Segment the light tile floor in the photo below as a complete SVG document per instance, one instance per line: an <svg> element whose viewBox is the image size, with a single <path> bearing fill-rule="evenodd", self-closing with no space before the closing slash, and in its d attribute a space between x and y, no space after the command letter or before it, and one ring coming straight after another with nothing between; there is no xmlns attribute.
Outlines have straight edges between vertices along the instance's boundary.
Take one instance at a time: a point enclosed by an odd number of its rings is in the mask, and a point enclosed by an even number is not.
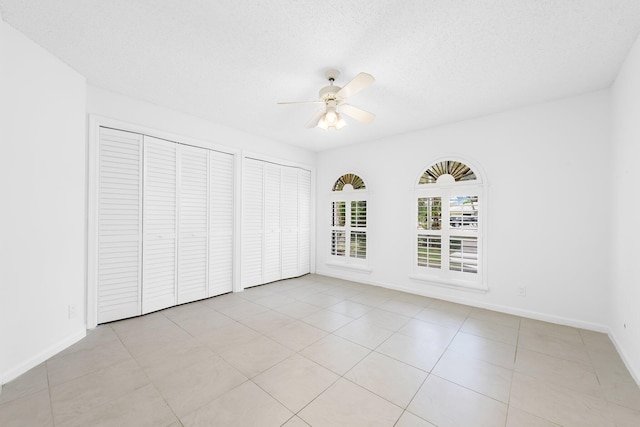
<svg viewBox="0 0 640 427"><path fill-rule="evenodd" d="M102 325L88 333L86 338L3 387L0 396L0 426L137 426L267 426L388 426L539 427L546 426L640 427L640 392L606 335L321 276L308 275L188 304L135 318Z"/></svg>

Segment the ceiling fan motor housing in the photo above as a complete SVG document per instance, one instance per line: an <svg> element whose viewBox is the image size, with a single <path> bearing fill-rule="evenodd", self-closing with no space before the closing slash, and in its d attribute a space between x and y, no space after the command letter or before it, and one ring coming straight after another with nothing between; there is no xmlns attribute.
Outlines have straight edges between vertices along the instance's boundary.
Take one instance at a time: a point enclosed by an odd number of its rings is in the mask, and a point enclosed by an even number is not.
<svg viewBox="0 0 640 427"><path fill-rule="evenodd" d="M341 87L333 85L329 85L322 88L319 92L319 98L325 101L332 100L337 100L337 95L336 97L337 92L341 90Z"/></svg>

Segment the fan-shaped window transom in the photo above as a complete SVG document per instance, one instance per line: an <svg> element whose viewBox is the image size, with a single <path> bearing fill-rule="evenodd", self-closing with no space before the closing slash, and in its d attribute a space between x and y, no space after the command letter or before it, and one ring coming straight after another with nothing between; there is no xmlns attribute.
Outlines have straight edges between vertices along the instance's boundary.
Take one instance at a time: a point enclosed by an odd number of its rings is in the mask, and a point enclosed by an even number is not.
<svg viewBox="0 0 640 427"><path fill-rule="evenodd" d="M446 160L434 164L425 171L420 178L419 184L433 184L439 181L441 182L453 179L455 182L464 181L473 181L477 179L475 174L471 168L463 163L451 160Z"/></svg>
<svg viewBox="0 0 640 427"><path fill-rule="evenodd" d="M367 189L364 180L357 175L349 173L341 176L334 184L332 191L340 191L351 188L354 190Z"/></svg>

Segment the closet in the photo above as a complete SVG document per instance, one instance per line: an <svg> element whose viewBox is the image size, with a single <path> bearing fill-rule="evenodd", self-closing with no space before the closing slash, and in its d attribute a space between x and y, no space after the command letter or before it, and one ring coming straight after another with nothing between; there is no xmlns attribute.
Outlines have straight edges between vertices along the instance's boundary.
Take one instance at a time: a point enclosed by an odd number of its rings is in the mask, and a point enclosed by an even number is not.
<svg viewBox="0 0 640 427"><path fill-rule="evenodd" d="M130 132L100 127L98 144L96 252L97 322L101 323L147 313L168 307L232 291L233 282L234 158L232 154L181 144Z"/></svg>
<svg viewBox="0 0 640 427"><path fill-rule="evenodd" d="M245 288L278 280L303 275L310 271L309 237L310 233L310 172L304 169L277 164L257 159L245 158L243 164L242 285Z"/></svg>

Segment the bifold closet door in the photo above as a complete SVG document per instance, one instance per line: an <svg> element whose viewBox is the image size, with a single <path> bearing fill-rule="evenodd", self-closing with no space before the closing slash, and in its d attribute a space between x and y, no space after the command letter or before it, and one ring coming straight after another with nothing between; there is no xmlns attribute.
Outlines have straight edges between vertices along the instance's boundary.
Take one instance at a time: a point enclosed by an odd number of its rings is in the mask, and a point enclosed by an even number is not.
<svg viewBox="0 0 640 427"><path fill-rule="evenodd" d="M178 147L179 161L179 223L178 254L178 295L177 302L180 304L208 297L208 288L207 284L208 276L208 224L209 198L208 187L209 169L208 165L209 157L208 150L191 146L181 145Z"/></svg>
<svg viewBox="0 0 640 427"><path fill-rule="evenodd" d="M208 296L214 296L233 291L233 234L234 212L234 155L213 151L209 151L209 185L210 197L209 220L209 283Z"/></svg>
<svg viewBox="0 0 640 427"><path fill-rule="evenodd" d="M100 128L98 153L97 260L97 316L98 324L141 314L141 271L142 229L142 135L105 128Z"/></svg>
<svg viewBox="0 0 640 427"><path fill-rule="evenodd" d="M300 169L298 171L298 219L298 269L297 276L310 273L310 213L311 191L311 171Z"/></svg>
<svg viewBox="0 0 640 427"><path fill-rule="evenodd" d="M264 226L263 271L263 284L282 279L281 235L281 191L282 167L269 163L265 163L264 168L264 184L263 188L264 196Z"/></svg>
<svg viewBox="0 0 640 427"><path fill-rule="evenodd" d="M102 323L148 313L172 306L233 291L234 213L234 179L235 159L234 155L186 145L135 133L100 127L99 131L96 164L96 199L96 251L91 260L96 273L97 322ZM259 233L258 240L260 247L258 254L262 254L262 239ZM260 191L262 195L262 169L260 169ZM258 274L262 279L261 260ZM261 209L257 214L262 218Z"/></svg>
<svg viewBox="0 0 640 427"><path fill-rule="evenodd" d="M310 172L302 169L280 165L253 159L244 159L243 172L242 285L245 288L286 278L299 276L310 272Z"/></svg>
<svg viewBox="0 0 640 427"><path fill-rule="evenodd" d="M144 136L144 185L143 208L143 260L142 313L144 314L175 305L177 294L177 152L178 144L152 137Z"/></svg>
<svg viewBox="0 0 640 427"><path fill-rule="evenodd" d="M298 205L299 201L298 194L298 168L282 167L280 216L282 233L281 234L282 278L288 278L299 276L299 259L298 255L299 247L299 214Z"/></svg>
<svg viewBox="0 0 640 427"><path fill-rule="evenodd" d="M242 286L246 288L264 283L262 279L263 269L263 243L264 231L263 217L264 207L263 176L264 162L252 159L244 159L242 187L243 205L242 254Z"/></svg>

